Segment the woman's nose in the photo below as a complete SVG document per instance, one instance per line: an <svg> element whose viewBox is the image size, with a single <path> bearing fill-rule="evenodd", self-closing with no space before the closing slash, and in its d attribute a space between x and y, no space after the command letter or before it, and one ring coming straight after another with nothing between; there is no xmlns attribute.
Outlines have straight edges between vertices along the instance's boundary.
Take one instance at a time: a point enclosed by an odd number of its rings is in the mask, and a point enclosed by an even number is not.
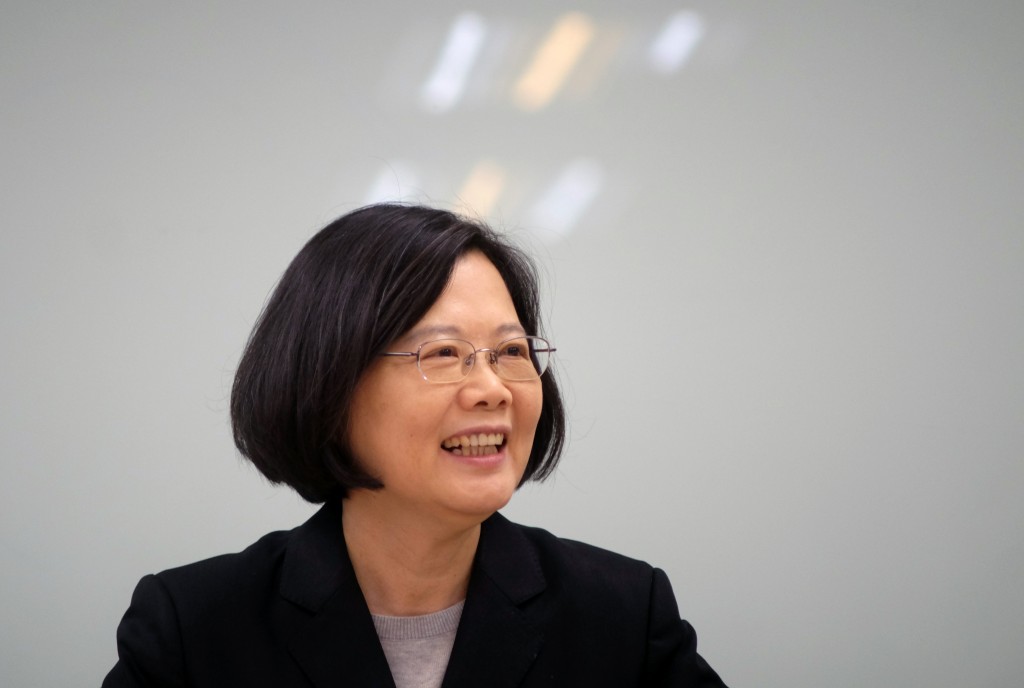
<svg viewBox="0 0 1024 688"><path fill-rule="evenodd" d="M487 407L498 407L511 403L512 394L504 379L499 376L496 369L496 355L489 351L477 351L477 358L464 383L462 392L467 403L471 406L483 405Z"/></svg>

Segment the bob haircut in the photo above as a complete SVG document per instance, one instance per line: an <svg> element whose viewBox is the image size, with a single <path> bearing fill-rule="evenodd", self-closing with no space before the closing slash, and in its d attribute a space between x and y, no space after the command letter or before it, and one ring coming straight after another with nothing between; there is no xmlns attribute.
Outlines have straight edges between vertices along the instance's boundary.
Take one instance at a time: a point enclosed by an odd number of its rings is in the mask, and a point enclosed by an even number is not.
<svg viewBox="0 0 1024 688"><path fill-rule="evenodd" d="M359 467L348 449L347 431L351 398L364 372L386 348L419 321L444 291L458 258L477 249L494 264L506 284L519 319L528 334L541 335L537 274L531 259L488 227L442 210L402 204L380 204L360 208L332 222L312 237L287 268L255 325L237 369L231 394L231 417L235 446L273 483L286 483L311 503L344 496L353 488L379 489L383 483ZM551 369L542 376L543 405L532 449L522 481L545 479L557 464L565 439L564 407Z"/></svg>

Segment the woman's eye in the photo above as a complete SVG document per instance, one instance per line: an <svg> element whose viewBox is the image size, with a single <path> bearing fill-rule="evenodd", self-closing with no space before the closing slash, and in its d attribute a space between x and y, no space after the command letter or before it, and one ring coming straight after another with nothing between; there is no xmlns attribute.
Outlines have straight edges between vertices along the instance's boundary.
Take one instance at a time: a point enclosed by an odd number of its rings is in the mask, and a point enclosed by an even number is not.
<svg viewBox="0 0 1024 688"><path fill-rule="evenodd" d="M421 358L435 359L456 358L454 359L460 358L460 352L458 347L450 345L438 346L440 347L424 350L421 354Z"/></svg>
<svg viewBox="0 0 1024 688"><path fill-rule="evenodd" d="M500 356L511 358L522 358L527 356L528 350L526 346L519 344L512 344L504 347L499 353Z"/></svg>

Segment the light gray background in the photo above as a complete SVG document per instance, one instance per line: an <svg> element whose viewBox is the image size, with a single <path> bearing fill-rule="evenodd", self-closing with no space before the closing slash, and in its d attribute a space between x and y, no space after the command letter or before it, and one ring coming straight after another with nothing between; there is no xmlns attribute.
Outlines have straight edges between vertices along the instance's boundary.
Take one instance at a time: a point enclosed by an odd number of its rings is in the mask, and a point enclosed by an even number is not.
<svg viewBox="0 0 1024 688"><path fill-rule="evenodd" d="M291 257L321 224L363 203L380 172L389 168L403 198L450 206L471 166L487 158L507 170L509 185L489 219L531 247L545 272L549 323L571 414L572 441L557 476L518 495L506 512L513 518L650 561L666 569L707 657L733 686L1019 686L1024 672L1024 95L1024 5L1019 2L802 2L586 3L599 35L589 65L547 109L528 115L509 103L509 81L564 7L540 1L478 7L492 30L491 60L462 104L444 115L423 112L415 97L463 3L236 3L6 2L0 10L0 282L2 293L0 547L0 685L12 686L96 685L115 659L114 630L140 575L244 546L266 531L296 526L313 510L290 493L269 487L237 457L228 434L227 398L235 362L264 299ZM601 166L605 189L571 232L557 241L530 210L561 169L580 158ZM701 13L707 32L683 71L666 77L646 67L643 52L669 14L682 6Z"/></svg>

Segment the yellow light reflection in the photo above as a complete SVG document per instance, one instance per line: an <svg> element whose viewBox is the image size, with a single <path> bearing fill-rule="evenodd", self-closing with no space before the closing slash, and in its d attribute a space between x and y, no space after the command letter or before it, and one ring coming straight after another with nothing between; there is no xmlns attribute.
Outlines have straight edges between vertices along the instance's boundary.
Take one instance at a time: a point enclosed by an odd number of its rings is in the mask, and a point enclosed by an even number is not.
<svg viewBox="0 0 1024 688"><path fill-rule="evenodd" d="M499 198L505 186L506 174L502 167L490 160L482 160L473 167L458 193L457 210L464 214L476 216L483 218L488 216Z"/></svg>
<svg viewBox="0 0 1024 688"><path fill-rule="evenodd" d="M513 99L517 106L528 112L535 112L546 106L560 90L574 67L593 38L595 31L593 22L583 13L573 12L562 15L536 51L529 65L514 86Z"/></svg>

